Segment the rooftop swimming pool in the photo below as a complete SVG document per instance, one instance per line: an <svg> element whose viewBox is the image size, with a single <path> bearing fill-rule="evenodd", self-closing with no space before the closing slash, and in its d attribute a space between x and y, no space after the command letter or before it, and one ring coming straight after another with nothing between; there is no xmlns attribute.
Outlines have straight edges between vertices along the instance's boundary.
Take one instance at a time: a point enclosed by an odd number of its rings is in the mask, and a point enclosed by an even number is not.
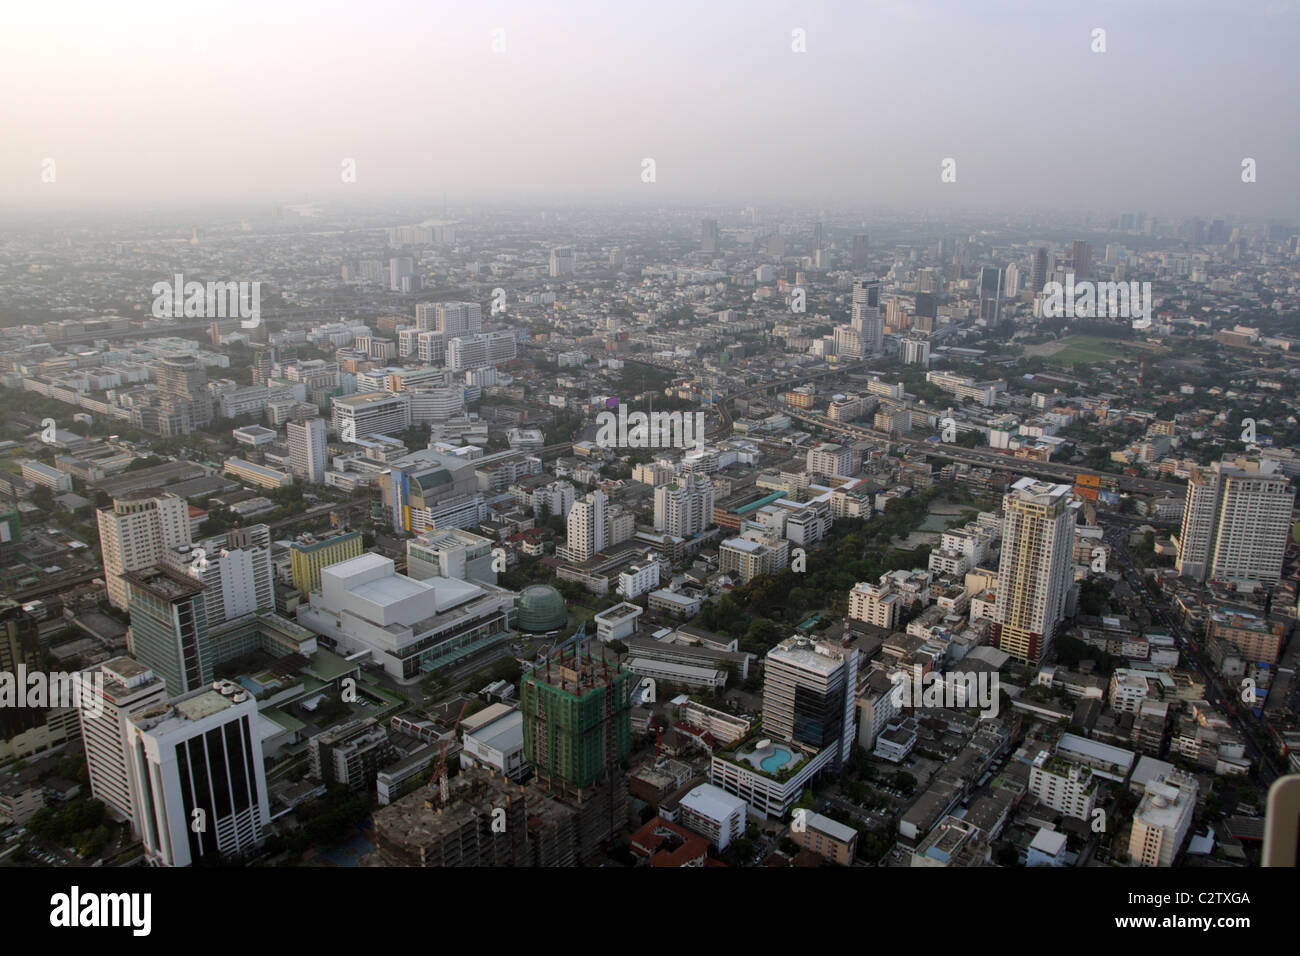
<svg viewBox="0 0 1300 956"><path fill-rule="evenodd" d="M792 756L790 751L779 747L774 749L771 754L762 758L760 762L761 769L769 773L773 773L777 772L786 766L791 760Z"/></svg>

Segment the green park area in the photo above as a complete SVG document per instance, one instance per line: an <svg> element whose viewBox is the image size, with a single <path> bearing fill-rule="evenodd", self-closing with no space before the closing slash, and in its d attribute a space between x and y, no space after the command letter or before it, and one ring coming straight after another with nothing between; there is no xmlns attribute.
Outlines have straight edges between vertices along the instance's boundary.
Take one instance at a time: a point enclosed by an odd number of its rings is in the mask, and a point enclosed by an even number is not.
<svg viewBox="0 0 1300 956"><path fill-rule="evenodd" d="M1070 365L1077 363L1090 363L1109 362L1124 356L1131 344L1121 340L1089 335L1070 336L1064 340L1064 347L1052 354L1050 360L1055 363Z"/></svg>

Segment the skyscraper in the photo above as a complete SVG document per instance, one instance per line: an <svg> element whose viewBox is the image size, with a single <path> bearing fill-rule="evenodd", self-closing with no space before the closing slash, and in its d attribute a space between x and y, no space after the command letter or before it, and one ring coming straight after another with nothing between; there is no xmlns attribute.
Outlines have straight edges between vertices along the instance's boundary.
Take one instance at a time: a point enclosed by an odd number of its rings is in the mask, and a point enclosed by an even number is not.
<svg viewBox="0 0 1300 956"><path fill-rule="evenodd" d="M1215 462L1208 468L1194 468L1189 480L1176 565L1179 574L1196 580L1251 581L1274 584L1279 580L1296 492L1276 461L1256 461L1239 458Z"/></svg>
<svg viewBox="0 0 1300 956"><path fill-rule="evenodd" d="M574 826L579 858L587 857L626 823L627 789L618 764L631 752L631 694L636 679L615 660L606 660L604 646L598 644L595 657L581 640L523 674L521 682L520 709L523 716L523 747L525 760L534 768L535 786L576 807Z"/></svg>
<svg viewBox="0 0 1300 956"><path fill-rule="evenodd" d="M853 284L851 315L850 326L861 335L862 354L877 353L883 350L883 339L884 321L880 304L881 283L879 279L856 279Z"/></svg>
<svg viewBox="0 0 1300 956"><path fill-rule="evenodd" d="M915 296L915 316L920 317L927 317L932 319L937 317L937 299L936 295L930 292L926 292L918 291Z"/></svg>
<svg viewBox="0 0 1300 956"><path fill-rule="evenodd" d="M820 750L831 748L836 753L830 765L838 768L850 755L856 732L855 709L857 678L857 648L840 648L830 643L797 636L786 639L768 652L765 661L763 732L775 738L803 743Z"/></svg>
<svg viewBox="0 0 1300 956"><path fill-rule="evenodd" d="M203 586L204 619L210 628L254 612L275 610L273 569L271 562L271 535L268 525L258 524L229 530L225 534L199 543L204 552L200 560L196 549L182 546L164 555L161 564L191 578Z"/></svg>
<svg viewBox="0 0 1300 956"><path fill-rule="evenodd" d="M1000 300L1002 289L1002 270L997 267L982 267L979 288L980 317L984 322L996 324L1000 317Z"/></svg>
<svg viewBox="0 0 1300 956"><path fill-rule="evenodd" d="M1048 259L1048 253L1046 247L1039 247L1034 254L1030 283L1030 291L1037 295L1043 292L1047 281Z"/></svg>
<svg viewBox="0 0 1300 956"><path fill-rule="evenodd" d="M1077 240L1072 242L1067 265L1067 271L1073 271L1076 281L1089 278L1091 273L1091 248L1088 242Z"/></svg>
<svg viewBox="0 0 1300 956"><path fill-rule="evenodd" d="M689 474L671 483L654 488L654 526L656 531L684 538L691 538L703 531L713 521L714 490L710 478L701 475Z"/></svg>
<svg viewBox="0 0 1300 956"><path fill-rule="evenodd" d="M162 866L186 866L213 852L228 855L250 852L264 840L269 822L269 805L255 698L240 686L223 680L218 688L206 687L131 715L127 724L127 755L136 820L148 860Z"/></svg>
<svg viewBox="0 0 1300 956"><path fill-rule="evenodd" d="M571 275L575 273L575 259L572 247L564 246L553 248L550 255L549 270L550 277L555 278Z"/></svg>
<svg viewBox="0 0 1300 956"><path fill-rule="evenodd" d="M606 543L605 494L598 489L576 502L568 513L566 526L567 544L566 553L571 561L584 561L605 549Z"/></svg>
<svg viewBox="0 0 1300 956"><path fill-rule="evenodd" d="M42 670L43 658L40 646L39 621L18 603L7 599L0 601L0 673L18 674L21 667L32 673ZM27 707L21 696L15 705L0 706L0 741L6 741L26 731L42 725L45 721L45 708Z"/></svg>
<svg viewBox="0 0 1300 956"><path fill-rule="evenodd" d="M852 245L852 271L859 273L864 272L868 267L868 234L858 234L853 236Z"/></svg>
<svg viewBox="0 0 1300 956"><path fill-rule="evenodd" d="M129 719L132 715L165 703L167 696L164 682L147 667L127 657L118 657L77 675L81 684L80 719L92 794L121 819L131 822L133 830L138 833L135 804L132 797L127 747Z"/></svg>
<svg viewBox="0 0 1300 956"><path fill-rule="evenodd" d="M993 644L1024 663L1037 664L1046 654L1063 619L1069 589L1072 583L1072 546L1075 521L1071 485L1049 483L1026 477L1017 481L1003 499L1002 542L994 620Z"/></svg>
<svg viewBox="0 0 1300 956"><path fill-rule="evenodd" d="M98 510L97 517L108 597L113 606L125 610L127 606L127 588L121 577L127 572L142 570L157 564L162 552L191 543L189 508L185 499L163 491L146 492L140 497L115 498L112 506Z"/></svg>
<svg viewBox="0 0 1300 956"><path fill-rule="evenodd" d="M703 219L701 226L701 251L705 253L715 253L719 251L720 243L720 235L717 221L713 219Z"/></svg>
<svg viewBox="0 0 1300 956"><path fill-rule="evenodd" d="M394 257L389 260L389 291L403 291L403 282L414 277L414 259L410 257Z"/></svg>
<svg viewBox="0 0 1300 956"><path fill-rule="evenodd" d="M1002 294L1008 298L1014 298L1020 292L1020 268L1018 264L1013 262L1006 267Z"/></svg>
<svg viewBox="0 0 1300 956"><path fill-rule="evenodd" d="M130 615L129 648L131 655L163 680L170 697L192 692L211 680L215 661L210 643L204 587L200 581L167 567L152 567L145 570L128 572L122 577L128 593L127 609Z"/></svg>
<svg viewBox="0 0 1300 956"><path fill-rule="evenodd" d="M304 481L318 485L324 481L327 457L326 428L324 420L320 418L313 418L301 423L291 422L286 425L286 429L290 456L290 470L297 477Z"/></svg>
<svg viewBox="0 0 1300 956"><path fill-rule="evenodd" d="M180 413L188 421L190 428L181 428L184 433L210 425L212 421L212 398L207 386L206 371L201 361L194 355L173 355L161 359L156 366L157 387L164 407L170 412Z"/></svg>

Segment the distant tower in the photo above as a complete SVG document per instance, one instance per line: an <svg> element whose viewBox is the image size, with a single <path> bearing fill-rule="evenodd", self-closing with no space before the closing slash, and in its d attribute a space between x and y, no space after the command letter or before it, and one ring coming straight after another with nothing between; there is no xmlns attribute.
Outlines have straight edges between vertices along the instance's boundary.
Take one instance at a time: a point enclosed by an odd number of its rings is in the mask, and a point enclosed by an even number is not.
<svg viewBox="0 0 1300 956"><path fill-rule="evenodd" d="M197 228L195 227L192 231L192 236L190 242L191 246L195 246L199 245L199 239L197 233Z"/></svg>
<svg viewBox="0 0 1300 956"><path fill-rule="evenodd" d="M703 219L701 225L701 251L707 253L718 253L720 244L720 234L718 224L715 219Z"/></svg>
<svg viewBox="0 0 1300 956"><path fill-rule="evenodd" d="M853 235L852 256L852 268L854 272L861 273L867 269L868 259L868 234L863 234Z"/></svg>
<svg viewBox="0 0 1300 956"><path fill-rule="evenodd" d="M1035 294L1042 293L1047 280L1047 251L1046 247L1040 247L1034 255L1031 277L1031 289Z"/></svg>

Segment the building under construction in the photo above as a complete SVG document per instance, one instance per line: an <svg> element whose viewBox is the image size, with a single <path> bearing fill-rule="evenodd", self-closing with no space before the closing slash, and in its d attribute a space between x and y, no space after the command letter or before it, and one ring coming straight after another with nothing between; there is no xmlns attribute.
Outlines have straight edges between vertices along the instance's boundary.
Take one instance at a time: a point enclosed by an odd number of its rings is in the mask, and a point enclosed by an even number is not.
<svg viewBox="0 0 1300 956"><path fill-rule="evenodd" d="M400 799L375 813L374 825L379 861L387 865L427 867L446 866L528 866L526 798L522 787L495 773L475 768L447 781L445 801L437 790L419 790Z"/></svg>
<svg viewBox="0 0 1300 956"><path fill-rule="evenodd" d="M430 867L445 866L490 866L535 867L572 866L578 863L577 810L487 769L475 767L448 781L444 798L436 788L414 792L377 811L374 817L376 852L367 859L367 865Z"/></svg>
<svg viewBox="0 0 1300 956"><path fill-rule="evenodd" d="M606 656L602 645L595 656L587 652L581 638L523 675L521 693L525 757L535 771L533 787L574 808L579 860L585 860L597 851L600 845L624 829L627 813L627 791L621 765L631 749L631 693L635 678Z"/></svg>

